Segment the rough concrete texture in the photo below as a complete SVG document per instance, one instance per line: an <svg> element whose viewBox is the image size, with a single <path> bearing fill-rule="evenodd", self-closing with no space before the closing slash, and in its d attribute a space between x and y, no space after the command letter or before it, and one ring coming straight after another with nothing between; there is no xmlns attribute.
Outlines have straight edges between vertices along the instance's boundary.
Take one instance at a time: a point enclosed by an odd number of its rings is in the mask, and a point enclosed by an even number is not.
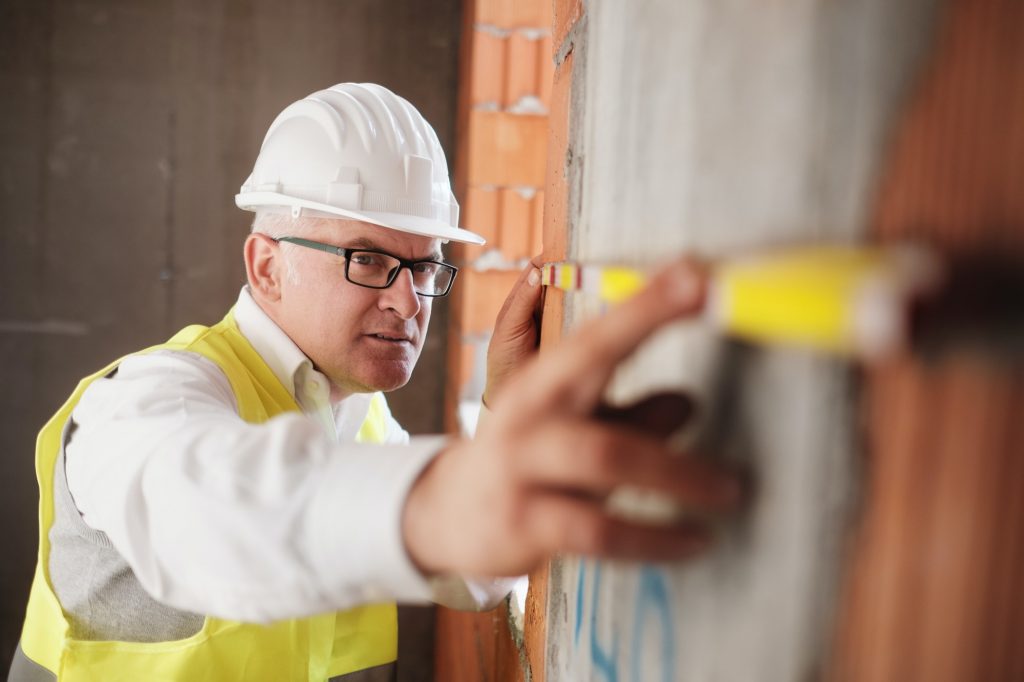
<svg viewBox="0 0 1024 682"><path fill-rule="evenodd" d="M915 85L938 9L936 0L844 2L814 0L780 3L651 0L634 4L594 0L575 30L574 141L570 143L570 256L583 262L626 262L645 266L685 249L716 257L770 244L809 239L854 240L865 235L890 129ZM704 418L690 438L699 450L751 467L758 485L752 508L739 522L723 524L716 548L706 557L685 565L636 567L591 561L565 561L553 565L548 598L547 680L800 680L817 678L827 657L843 546L857 498L854 386L845 365L791 351L769 351L722 344L700 329L676 328L660 336L617 375L612 394L623 401L663 386L690 388L702 399ZM570 319L600 313L580 299L570 302Z"/></svg>
<svg viewBox="0 0 1024 682"><path fill-rule="evenodd" d="M5 671L20 631L36 549L36 495L32 450L35 434L81 378L119 355L164 340L187 323L213 323L225 313L244 281L241 246L252 215L235 208L232 197L250 171L268 125L288 102L336 82L370 80L389 86L416 104L433 124L452 158L460 2L378 2L190 0L150 3L109 0L4 0L0 5L0 78L6 102L0 117L0 352L3 356L0 437L4 488L0 510L8 528L0 585L0 671ZM412 431L442 431L446 307L440 304L414 384L391 403L396 413ZM402 669L406 679L423 679L431 669L430 613L421 616L418 634L401 641L419 648L420 678L412 665Z"/></svg>

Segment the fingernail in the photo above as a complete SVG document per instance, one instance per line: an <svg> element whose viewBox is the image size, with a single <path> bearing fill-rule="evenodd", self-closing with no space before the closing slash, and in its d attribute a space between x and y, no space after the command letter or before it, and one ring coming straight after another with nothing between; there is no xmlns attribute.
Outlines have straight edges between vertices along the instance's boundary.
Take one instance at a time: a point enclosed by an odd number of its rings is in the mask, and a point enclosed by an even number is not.
<svg viewBox="0 0 1024 682"><path fill-rule="evenodd" d="M533 268L529 273L527 279L527 284L532 287L536 286L540 280L540 274L537 269Z"/></svg>

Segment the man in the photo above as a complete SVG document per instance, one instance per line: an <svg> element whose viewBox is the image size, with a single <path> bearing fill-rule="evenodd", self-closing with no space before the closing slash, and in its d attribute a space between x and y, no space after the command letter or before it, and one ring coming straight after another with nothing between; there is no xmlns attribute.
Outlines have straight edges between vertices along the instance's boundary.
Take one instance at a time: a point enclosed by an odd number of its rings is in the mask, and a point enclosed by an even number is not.
<svg viewBox="0 0 1024 682"><path fill-rule="evenodd" d="M477 235L460 228L442 151L430 126L409 103L378 85L341 84L292 104L274 121L236 203L257 214L243 250L248 282L226 319L212 327L189 327L159 346L128 356L87 378L40 434L36 457L40 488L40 557L12 679L153 680L372 680L392 677L397 643L394 601L438 600L488 608L507 592L502 581L467 577L462 599L451 599L452 577L520 575L556 551L642 559L671 559L691 554L706 544L706 531L695 525L649 526L610 516L602 501L619 484L656 489L698 509L723 510L735 504L739 491L733 479L693 459L671 456L660 439L678 425L682 404L676 396L660 396L632 410L601 408L601 393L616 364L658 326L699 309L704 294L699 268L681 262L665 270L649 289L560 348L534 361L539 277L534 263L524 271L499 317L489 354L486 399L493 409L475 440L409 437L390 415L383 394L408 382L428 329L432 298L448 294L456 273L442 258L443 241L482 242Z"/></svg>

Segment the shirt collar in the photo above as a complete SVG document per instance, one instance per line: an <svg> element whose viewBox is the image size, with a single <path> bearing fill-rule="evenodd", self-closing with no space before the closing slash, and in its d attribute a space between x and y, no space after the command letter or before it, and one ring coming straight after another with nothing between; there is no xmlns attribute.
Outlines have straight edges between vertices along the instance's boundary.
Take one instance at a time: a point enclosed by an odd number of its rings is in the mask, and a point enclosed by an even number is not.
<svg viewBox="0 0 1024 682"><path fill-rule="evenodd" d="M275 375L294 397L296 396L296 374L312 367L312 363L284 331L261 309L245 286L241 289L234 311L236 321L241 332L267 364Z"/></svg>

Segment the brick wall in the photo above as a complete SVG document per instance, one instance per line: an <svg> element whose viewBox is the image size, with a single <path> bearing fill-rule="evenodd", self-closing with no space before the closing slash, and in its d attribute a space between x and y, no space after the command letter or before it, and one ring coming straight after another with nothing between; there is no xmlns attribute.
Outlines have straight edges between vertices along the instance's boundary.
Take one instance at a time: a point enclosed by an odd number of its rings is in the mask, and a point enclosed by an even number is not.
<svg viewBox="0 0 1024 682"><path fill-rule="evenodd" d="M462 208L462 224L487 238L487 245L456 247L454 256L461 266L459 286L454 294L450 336L449 415L455 415L458 402L473 404L482 392L484 351L498 311L525 260L541 251L548 119L551 95L552 68L549 5L543 0L522 1L469 0L465 7L460 89L456 189ZM448 426L453 430L459 427L453 417Z"/></svg>
<svg viewBox="0 0 1024 682"><path fill-rule="evenodd" d="M1021 503L1020 373L963 358L944 365L900 358L865 372L866 398L860 401L849 367L798 353L729 347L716 368L714 387L693 381L712 418L700 426L708 449L757 471L757 496L740 525L722 526L715 550L701 561L675 566L628 566L590 560L558 560L532 575L523 633L512 632L505 612L440 618L438 680L717 679L993 679L1024 679L1021 639ZM540 240L547 260L597 260L627 253L645 262L681 249L716 255L794 239L926 239L954 254L985 246L1021 254L1021 193L1016 191L1024 141L1016 122L1024 105L1022 93L1021 8L1010 0L909 0L903 3L783 3L752 15L730 7L657 0L641 13L613 0L553 0L550 46L554 69L547 104L547 159ZM537 243L536 231L506 234L506 216L530 212L501 202L536 156L516 145L529 123L488 116L529 112L508 60L531 67L512 40L520 5L481 2L471 8L468 28L462 197L481 217L467 226L490 231L496 250L466 254L475 269L516 259L514 243ZM485 333L507 285L498 273L474 273L456 333ZM699 347L678 338L651 364L637 363L618 377L634 384L664 380L670 364ZM547 292L542 347L563 334L563 298ZM618 131L623 143L581 137L583 109L590 129ZM483 62L503 64L498 79L476 70ZM643 182L621 180L622 168L644 173ZM458 370L466 377L475 367L470 356Z"/></svg>
<svg viewBox="0 0 1024 682"><path fill-rule="evenodd" d="M452 296L449 345L447 412L449 431L464 431L466 419L477 403L484 387L486 347L498 312L525 262L545 248L545 193L554 70L550 0L467 0L464 6L455 178L456 192L462 208L461 224L487 238L486 246L454 246L452 256L460 266L459 282ZM506 607L476 615L438 608L435 679L448 681L540 679L530 672Z"/></svg>

